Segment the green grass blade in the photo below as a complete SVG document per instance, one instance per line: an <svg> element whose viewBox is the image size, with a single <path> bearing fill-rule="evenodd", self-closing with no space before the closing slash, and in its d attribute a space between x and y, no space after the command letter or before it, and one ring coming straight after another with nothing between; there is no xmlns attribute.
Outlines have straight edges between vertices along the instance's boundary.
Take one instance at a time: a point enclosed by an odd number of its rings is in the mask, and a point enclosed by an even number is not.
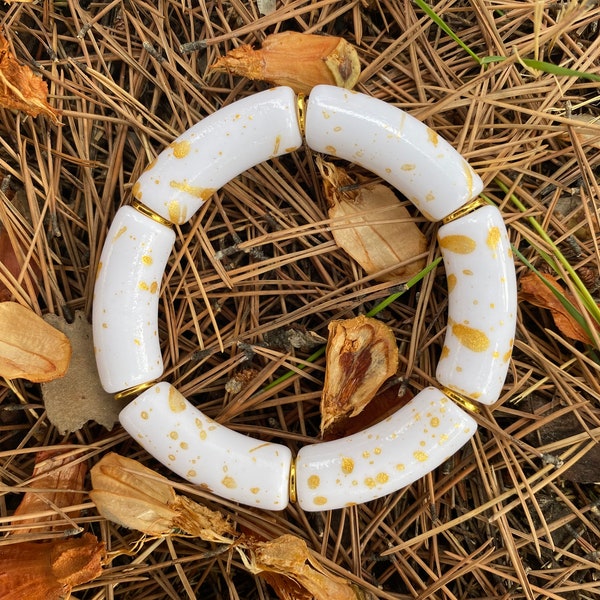
<svg viewBox="0 0 600 600"><path fill-rule="evenodd" d="M424 0L414 0L415 2L431 19L435 23L448 35L462 48L479 64L481 64L481 60L477 54L471 50L469 46L463 42L445 22L431 8Z"/></svg>
<svg viewBox="0 0 600 600"><path fill-rule="evenodd" d="M554 256L567 273L575 286L578 294L583 304L593 320L600 324L600 309L588 290L568 261L550 237L539 223L532 217L528 217L527 220L536 232L552 249ZM509 197L515 206L522 212L527 212L526 206L516 197L514 193L510 193ZM509 193L509 188L496 178L496 183L505 193ZM559 276L562 276L556 265L551 261L548 261ZM539 252L543 257L545 253Z"/></svg>

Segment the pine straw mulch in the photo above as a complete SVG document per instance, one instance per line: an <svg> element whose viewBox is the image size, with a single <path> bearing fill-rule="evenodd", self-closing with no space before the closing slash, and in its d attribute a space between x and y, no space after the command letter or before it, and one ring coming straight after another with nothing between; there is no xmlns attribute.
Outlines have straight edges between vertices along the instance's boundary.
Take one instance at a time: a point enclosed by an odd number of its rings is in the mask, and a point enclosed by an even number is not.
<svg viewBox="0 0 600 600"><path fill-rule="evenodd" d="M20 60L38 70L49 83L51 104L62 111L61 126L1 110L0 168L5 196L24 198L30 217L10 217L31 252L23 260L41 265L37 280L26 268L16 298L42 314L50 311L70 319L78 309L90 316L95 264L113 214L129 197L133 182L163 147L209 112L267 86L207 70L217 57L241 43L259 44L266 34L287 29L342 35L357 46L364 69L358 89L406 109L452 142L484 178L487 195L502 208L514 244L535 266L544 267L539 251L549 249L527 219L535 218L568 258L593 294L599 290L596 201L599 144L578 138L569 124L568 113L593 113L598 100L597 82L528 70L519 57L533 58L588 72L598 72L600 6L594 2L440 1L432 8L479 56L500 55L508 59L482 68L411 1L282 0L271 15L259 16L255 2L212 0L203 2L116 0L106 3L62 1L7 5L1 26ZM109 449L134 458L170 476L179 489L270 539L288 531L301 536L333 571L359 584L369 598L593 598L600 595L599 564L600 527L597 440L600 433L598 355L594 349L561 336L548 311L521 302L514 356L504 392L494 411L484 410L476 438L440 469L385 499L331 513L305 514L294 506L278 514L240 508L180 482L140 449L117 425L110 432L92 422L74 434L62 437L46 418L39 387L16 381L18 395L0 386L0 463L4 490L1 507L3 531L11 530L10 516L21 496L14 491L29 479L38 450L80 444L91 464ZM237 430L297 447L317 437L323 362L304 363L311 350L291 348L285 328L293 327L325 335L329 321L366 312L395 289L366 276L333 242L314 158L306 149L252 169L220 190L191 223L178 231L177 260L169 264L160 315L167 378L204 411ZM100 579L74 591L75 598L185 598L186 588L201 598L270 598L273 592L225 549L192 539L154 540L135 547L140 535L105 522L88 501L77 524L104 539L109 550L137 549L115 560ZM439 269L379 315L394 329L401 352L401 377L413 391L432 382L444 326L447 299L443 268ZM585 209L573 220L556 209L566 201ZM265 384L291 369L296 373L279 386L261 392ZM526 205L526 214L519 211L502 185ZM433 240L436 226L422 222L423 231ZM517 260L519 278L529 270Z"/></svg>

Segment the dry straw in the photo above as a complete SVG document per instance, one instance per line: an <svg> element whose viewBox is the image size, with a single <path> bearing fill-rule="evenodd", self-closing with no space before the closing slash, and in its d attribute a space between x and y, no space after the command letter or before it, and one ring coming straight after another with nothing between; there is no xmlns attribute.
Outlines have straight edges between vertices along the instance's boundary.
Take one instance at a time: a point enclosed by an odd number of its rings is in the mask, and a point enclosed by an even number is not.
<svg viewBox="0 0 600 600"><path fill-rule="evenodd" d="M49 83L49 103L60 112L60 124L0 109L0 216L4 232L15 242L20 269L12 275L0 263L0 279L14 301L71 319L78 309L90 315L95 265L115 209L129 200L132 184L165 145L202 117L267 85L208 68L221 56L244 43L257 47L267 34L286 30L342 36L357 47L363 72L356 88L398 106L420 118L462 152L485 180L487 197L502 208L516 251L519 278L534 266L541 272L555 272L597 342L595 316L574 275L580 278L594 303L599 287L597 141L570 115L598 114L598 82L572 73L600 75L599 5L594 2L432 2L429 15L417 3L388 0L281 0L271 14L261 16L254 1L208 0L203 2L116 0L104 3L65 1L6 4L0 21L13 53ZM302 537L322 566L359 587L367 598L465 599L470 598L596 598L600 592L599 435L600 349L569 339L556 327L550 311L522 301L513 361L499 405L478 415L480 430L472 442L435 472L391 496L366 505L309 516L293 507L282 513L259 513L218 501L206 491L176 482L116 426L111 432L93 423L62 437L46 417L39 387L20 380L0 385L1 520L5 545L19 540L19 522L10 518L30 480L35 456L43 450L79 447L80 457L91 465L110 450L133 458L171 478L178 492L221 512L240 528L268 541L289 533ZM315 347L293 347L287 328L326 338L328 322L367 312L399 289L364 272L334 242L321 179L312 154L304 150L257 167L220 189L191 224L181 228L164 283L160 319L167 378L212 417L239 431L297 447L318 437L324 359L308 360ZM103 540L113 561L96 580L73 589L80 600L124 598L269 598L274 592L226 547L185 536L140 541L140 534L104 520L87 498L81 507L46 508L65 522L75 510L77 526ZM445 325L446 291L442 265L378 314L394 332L399 345L402 388L417 390L431 383ZM42 526L27 541L57 536ZM419 220L423 233L432 241L435 228ZM427 262L438 255L433 245Z"/></svg>

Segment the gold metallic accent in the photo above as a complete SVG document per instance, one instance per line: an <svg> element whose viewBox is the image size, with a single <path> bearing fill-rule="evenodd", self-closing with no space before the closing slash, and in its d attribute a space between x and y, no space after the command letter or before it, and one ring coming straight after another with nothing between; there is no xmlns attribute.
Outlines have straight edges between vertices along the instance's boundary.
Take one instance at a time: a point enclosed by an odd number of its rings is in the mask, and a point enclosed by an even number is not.
<svg viewBox="0 0 600 600"><path fill-rule="evenodd" d="M293 457L291 461L289 479L289 500L292 504L297 502L297 496L296 473L296 459Z"/></svg>
<svg viewBox="0 0 600 600"><path fill-rule="evenodd" d="M297 97L297 115L300 132L303 138L305 135L306 110L306 98L304 94L299 94Z"/></svg>
<svg viewBox="0 0 600 600"><path fill-rule="evenodd" d="M464 216L474 211L483 206L487 206L488 204L486 201L479 197L477 197L459 208L443 219L441 223L446 224Z"/></svg>
<svg viewBox="0 0 600 600"><path fill-rule="evenodd" d="M114 400L121 400L135 395L136 396L140 394L140 393L156 384L157 382L156 380L152 380L131 387L121 391L114 394Z"/></svg>
<svg viewBox="0 0 600 600"><path fill-rule="evenodd" d="M446 387L443 387L440 391L456 404L469 412L475 413L479 413L480 409L473 400L468 398L457 392Z"/></svg>
<svg viewBox="0 0 600 600"><path fill-rule="evenodd" d="M131 203L131 207L138 211L138 212L160 224L167 227L172 228L173 224L150 208L145 205L137 199L133 199Z"/></svg>

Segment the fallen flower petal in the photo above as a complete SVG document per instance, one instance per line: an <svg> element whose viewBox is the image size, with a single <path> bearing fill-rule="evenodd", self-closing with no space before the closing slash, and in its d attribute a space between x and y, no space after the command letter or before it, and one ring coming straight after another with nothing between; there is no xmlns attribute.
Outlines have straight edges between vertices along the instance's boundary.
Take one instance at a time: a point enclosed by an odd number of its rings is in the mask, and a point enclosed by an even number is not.
<svg viewBox="0 0 600 600"><path fill-rule="evenodd" d="M399 361L398 350L394 334L388 326L374 318L361 316L351 319L332 321L329 326L329 337L326 352L325 378L321 401L321 434L325 435L330 428L340 419L347 416L353 417L360 413L373 398L383 383L396 373Z"/></svg>
<svg viewBox="0 0 600 600"><path fill-rule="evenodd" d="M339 37L308 34L289 31L266 36L261 49L254 49L250 46L244 45L231 51L210 67L220 71L225 71L254 80L262 80L278 85L289 85L295 92L308 94L313 87L320 84L327 84L352 89L357 82L360 72L360 64L356 50L349 42Z"/></svg>
<svg viewBox="0 0 600 600"><path fill-rule="evenodd" d="M48 324L31 310L13 302L1 302L0 307L0 376L10 379L23 378L33 382L46 382L64 375L68 367L71 356L71 346L67 337L62 333Z"/></svg>
<svg viewBox="0 0 600 600"><path fill-rule="evenodd" d="M72 588L97 578L102 574L102 568L106 561L106 550L104 544L91 534L87 533L80 537L38 542L23 542L0 546L0 597L4 600L22 600L26 598L33 600L65 600L70 597Z"/></svg>
<svg viewBox="0 0 600 600"><path fill-rule="evenodd" d="M58 123L58 111L50 106L47 101L48 89L46 82L34 74L30 68L24 65L20 65L10 51L8 42L0 33L0 106L10 109L20 110L34 117L43 114L49 117L53 122Z"/></svg>
<svg viewBox="0 0 600 600"><path fill-rule="evenodd" d="M109 452L91 470L92 484L93 488L89 495L103 517L123 526L156 536L174 534L181 532L210 541L222 543L232 543L235 531L231 523L220 513L209 509L183 496L176 494L169 480L134 460Z"/></svg>

